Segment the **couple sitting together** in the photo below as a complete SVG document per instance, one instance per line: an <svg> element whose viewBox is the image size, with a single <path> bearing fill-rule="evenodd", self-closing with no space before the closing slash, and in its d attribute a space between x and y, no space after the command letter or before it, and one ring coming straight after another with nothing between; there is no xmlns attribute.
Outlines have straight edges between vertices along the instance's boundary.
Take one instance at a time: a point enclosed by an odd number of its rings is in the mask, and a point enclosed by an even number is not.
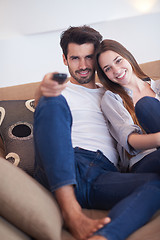
<svg viewBox="0 0 160 240"><path fill-rule="evenodd" d="M35 97L36 107L34 121L35 159L35 178L51 192L59 204L66 226L76 239L83 240L124 240L132 233L147 223L160 207L160 110L160 81L153 81L142 71L132 54L118 42L107 39L102 41L101 34L89 26L82 26L78 27L71 27L62 33L60 43L63 53L63 60L69 71L70 77L68 83L58 84L54 79L54 73L46 74L37 91ZM101 219L91 219L83 214L82 208L110 210L109 215ZM100 83L95 82L95 71L97 71Z"/></svg>

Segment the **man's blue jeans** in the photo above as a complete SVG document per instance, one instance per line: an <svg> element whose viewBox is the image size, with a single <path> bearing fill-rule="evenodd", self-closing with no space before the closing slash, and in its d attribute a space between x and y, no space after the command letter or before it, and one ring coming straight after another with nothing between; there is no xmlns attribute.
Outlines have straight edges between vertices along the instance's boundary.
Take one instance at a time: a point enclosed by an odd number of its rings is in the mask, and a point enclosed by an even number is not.
<svg viewBox="0 0 160 240"><path fill-rule="evenodd" d="M137 173L120 173L116 167L104 156L102 152L98 150L94 152L78 148L73 149L71 139L72 116L66 100L62 95L54 98L41 98L35 112L34 132L35 148L36 161L35 168L35 178L54 194L54 191L59 188L66 185L73 185L77 199L83 208L105 209L104 210L112 209L109 215L113 221L97 232L97 234L107 237L108 240L123 240L134 231L146 223L160 207L160 177L158 174L146 173L141 174Z"/></svg>

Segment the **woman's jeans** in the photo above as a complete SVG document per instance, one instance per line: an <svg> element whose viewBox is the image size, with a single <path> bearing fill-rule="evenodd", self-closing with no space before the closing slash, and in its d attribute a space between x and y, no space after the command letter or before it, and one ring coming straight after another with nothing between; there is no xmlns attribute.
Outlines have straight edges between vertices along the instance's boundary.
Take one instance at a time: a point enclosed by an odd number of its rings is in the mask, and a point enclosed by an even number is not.
<svg viewBox="0 0 160 240"><path fill-rule="evenodd" d="M136 103L135 108L135 112L138 120L140 124L146 132L147 133L153 133L160 132L160 102L158 99L151 97L143 97ZM147 155L140 161L135 164L134 165L131 170L133 172L150 172L159 173L160 175L160 148L159 148L155 151Z"/></svg>
<svg viewBox="0 0 160 240"><path fill-rule="evenodd" d="M151 97L149 97L147 96L142 98L136 103L135 108L135 112L139 122L142 127L146 132L147 133L153 133L160 132L160 102L158 99Z"/></svg>
<svg viewBox="0 0 160 240"><path fill-rule="evenodd" d="M100 150L94 152L77 147L73 150L71 138L72 115L65 99L61 94L61 96L50 98L41 98L35 112L34 133L36 162L35 165L35 178L53 193L57 189L66 185L73 185L77 199L83 208L96 209L111 210L109 214L111 218L111 222L101 229L96 233L105 237L109 240L123 240L128 237L131 233L145 224L160 207L160 177L158 174L146 173L120 173L116 167L106 158Z"/></svg>

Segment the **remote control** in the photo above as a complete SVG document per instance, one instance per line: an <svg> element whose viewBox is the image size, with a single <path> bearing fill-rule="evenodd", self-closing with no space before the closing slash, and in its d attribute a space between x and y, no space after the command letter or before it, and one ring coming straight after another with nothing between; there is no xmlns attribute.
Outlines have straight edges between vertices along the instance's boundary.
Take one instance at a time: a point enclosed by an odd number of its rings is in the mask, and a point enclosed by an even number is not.
<svg viewBox="0 0 160 240"><path fill-rule="evenodd" d="M67 74L62 73L58 73L53 75L53 80L57 81L59 84L63 84L67 78Z"/></svg>

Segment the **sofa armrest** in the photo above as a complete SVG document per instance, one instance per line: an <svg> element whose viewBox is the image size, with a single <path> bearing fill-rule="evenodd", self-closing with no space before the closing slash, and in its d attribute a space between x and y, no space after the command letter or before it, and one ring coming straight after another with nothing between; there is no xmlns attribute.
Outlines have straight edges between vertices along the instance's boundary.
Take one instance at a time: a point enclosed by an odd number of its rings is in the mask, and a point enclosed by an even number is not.
<svg viewBox="0 0 160 240"><path fill-rule="evenodd" d="M57 204L52 194L48 191L41 185L35 180L21 169L16 167L7 161L0 157L0 215L5 219L29 235L36 239L41 240L47 239L60 240L63 221L62 220L61 213Z"/></svg>
<svg viewBox="0 0 160 240"><path fill-rule="evenodd" d="M0 217L0 239L6 240L4 239L21 240L30 240L32 239L20 230L4 219L5 218Z"/></svg>

